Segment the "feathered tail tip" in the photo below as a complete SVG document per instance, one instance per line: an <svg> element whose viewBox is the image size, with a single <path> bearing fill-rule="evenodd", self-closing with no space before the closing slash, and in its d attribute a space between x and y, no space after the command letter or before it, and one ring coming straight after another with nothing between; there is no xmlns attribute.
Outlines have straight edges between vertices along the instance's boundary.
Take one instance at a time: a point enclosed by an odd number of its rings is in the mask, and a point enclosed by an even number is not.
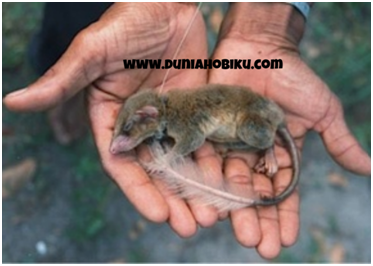
<svg viewBox="0 0 373 266"><path fill-rule="evenodd" d="M153 178L157 178L163 180L169 188L183 198L191 200L214 207L220 212L233 210L250 206L255 205L256 201L259 197L253 196L253 191L242 191L242 186L236 185L230 185L223 181L219 186L211 184L208 177L204 177L203 173L196 163L189 157L175 156L170 152L170 148L166 146L165 151L159 142L153 142L150 146L150 150L154 161L147 163L143 163L144 167ZM237 195L237 191L240 195L245 194L245 197ZM251 198L247 198L247 196L252 196Z"/></svg>

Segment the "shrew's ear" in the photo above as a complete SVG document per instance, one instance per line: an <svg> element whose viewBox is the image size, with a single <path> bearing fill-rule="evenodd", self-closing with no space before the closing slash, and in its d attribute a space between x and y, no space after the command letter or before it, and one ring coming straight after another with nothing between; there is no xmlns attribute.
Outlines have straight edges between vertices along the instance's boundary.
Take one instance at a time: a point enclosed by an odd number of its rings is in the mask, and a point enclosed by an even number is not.
<svg viewBox="0 0 373 266"><path fill-rule="evenodd" d="M123 132L129 132L135 124L140 123L147 121L149 120L147 119L154 119L158 117L158 113L159 113L157 108L153 106L147 105L136 111L135 114L130 117L125 124L122 129Z"/></svg>
<svg viewBox="0 0 373 266"><path fill-rule="evenodd" d="M136 111L135 114L139 116L140 120L142 119L149 118L157 118L159 113L157 108L153 106L149 105L142 107L141 109Z"/></svg>

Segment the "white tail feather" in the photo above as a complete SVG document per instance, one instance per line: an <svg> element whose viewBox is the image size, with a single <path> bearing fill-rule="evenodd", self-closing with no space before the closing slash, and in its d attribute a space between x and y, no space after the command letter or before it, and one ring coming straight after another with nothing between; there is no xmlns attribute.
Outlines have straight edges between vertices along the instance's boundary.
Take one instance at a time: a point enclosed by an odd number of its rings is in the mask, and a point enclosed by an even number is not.
<svg viewBox="0 0 373 266"><path fill-rule="evenodd" d="M230 191L233 188L226 183L221 183L218 187L208 183L208 177L203 176L203 173L196 163L189 157L181 157L183 156L172 157L170 153L165 152L162 147L158 142L154 142L150 147L153 159L153 162L143 163L145 169L149 172L152 177L163 180L168 186L171 189L183 198L196 201L206 205L213 206L220 212L242 208L254 205L256 200L253 198L248 198L235 195ZM248 194L252 194L247 191L245 192Z"/></svg>

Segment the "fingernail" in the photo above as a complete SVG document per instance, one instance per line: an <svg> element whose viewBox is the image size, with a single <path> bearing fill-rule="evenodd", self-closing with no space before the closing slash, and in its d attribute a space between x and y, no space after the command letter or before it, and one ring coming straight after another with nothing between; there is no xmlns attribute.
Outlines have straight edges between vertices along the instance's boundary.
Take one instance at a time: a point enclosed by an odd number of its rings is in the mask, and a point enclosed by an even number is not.
<svg viewBox="0 0 373 266"><path fill-rule="evenodd" d="M15 97L25 92L28 88L23 88L25 89L21 89L11 93L6 96L7 97Z"/></svg>

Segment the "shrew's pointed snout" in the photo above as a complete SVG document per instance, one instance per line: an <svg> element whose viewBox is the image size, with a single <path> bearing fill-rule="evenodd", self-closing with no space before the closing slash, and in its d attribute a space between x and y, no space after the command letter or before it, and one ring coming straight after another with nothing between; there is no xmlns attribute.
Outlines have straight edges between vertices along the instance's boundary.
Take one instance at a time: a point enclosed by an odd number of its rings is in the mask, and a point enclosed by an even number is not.
<svg viewBox="0 0 373 266"><path fill-rule="evenodd" d="M135 146L135 142L129 136L123 135L119 135L113 139L109 149L110 153L114 155L119 153L128 151L134 148Z"/></svg>

